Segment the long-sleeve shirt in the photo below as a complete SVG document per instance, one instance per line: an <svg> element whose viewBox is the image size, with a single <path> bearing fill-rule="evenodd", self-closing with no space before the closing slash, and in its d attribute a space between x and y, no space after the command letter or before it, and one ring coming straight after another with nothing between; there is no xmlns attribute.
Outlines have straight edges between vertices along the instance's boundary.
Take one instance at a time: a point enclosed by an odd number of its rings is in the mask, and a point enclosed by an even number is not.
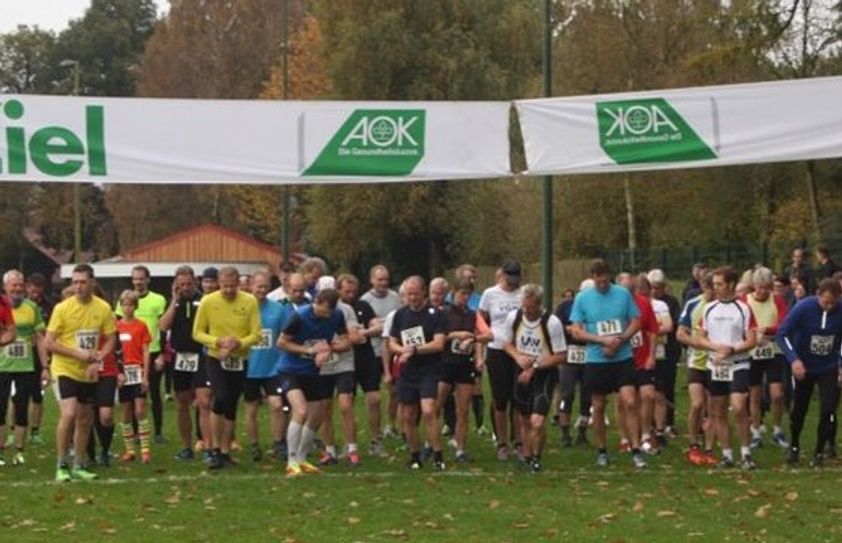
<svg viewBox="0 0 842 543"><path fill-rule="evenodd" d="M838 305L830 312L824 311L820 305L816 296L810 296L797 303L790 311L778 330L776 340L790 364L799 359L804 363L808 375L819 375L838 367L840 362L840 344L842 344L842 306Z"/></svg>
<svg viewBox="0 0 842 543"><path fill-rule="evenodd" d="M204 297L201 302L195 318L193 329L193 338L198 342L207 347L209 356L218 358L219 351L216 344L219 338L233 336L240 342L240 347L230 354L240 357L246 357L251 347L258 343L261 337L260 312L256 298L250 294L239 291L233 300L227 300L220 290Z"/></svg>

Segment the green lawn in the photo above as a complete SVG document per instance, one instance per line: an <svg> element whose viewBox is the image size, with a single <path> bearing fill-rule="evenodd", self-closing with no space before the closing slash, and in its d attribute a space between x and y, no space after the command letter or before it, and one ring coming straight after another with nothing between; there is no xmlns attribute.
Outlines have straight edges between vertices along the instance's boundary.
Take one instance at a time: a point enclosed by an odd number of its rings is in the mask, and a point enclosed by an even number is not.
<svg viewBox="0 0 842 543"><path fill-rule="evenodd" d="M173 403L166 404L168 444L155 446L152 465L116 465L99 469L99 482L54 484L54 451L52 445L30 447L27 467L0 467L0 541L44 541L57 535L63 541L252 541L275 540L288 542L427 541L556 541L574 538L581 541L842 541L842 464L830 463L822 470L784 468L782 451L768 444L756 454L760 469L751 473L694 468L683 463L683 440L676 440L642 472L634 472L627 457L612 453L613 466L603 471L593 465L594 449L559 449L557 430L551 429L544 473L535 476L494 460L491 440L472 435L469 445L475 460L463 469L450 462L446 474L404 472L404 452L380 461L363 456L363 465L355 470L341 464L322 475L286 480L279 464L268 461L255 465L242 453L237 467L218 474L208 474L200 462L178 463L171 456L176 452ZM810 418L802 445L808 452L814 440L815 421ZM52 428L56 404L49 396L46 428Z"/></svg>

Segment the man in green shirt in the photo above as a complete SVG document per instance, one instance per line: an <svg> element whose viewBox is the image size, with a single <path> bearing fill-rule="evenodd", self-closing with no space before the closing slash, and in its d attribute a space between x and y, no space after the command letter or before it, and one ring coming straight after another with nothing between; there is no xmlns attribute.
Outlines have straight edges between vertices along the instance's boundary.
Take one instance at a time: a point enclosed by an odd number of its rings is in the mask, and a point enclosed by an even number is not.
<svg viewBox="0 0 842 543"><path fill-rule="evenodd" d="M156 443L163 443L164 439L162 434L163 422L163 407L160 387L165 368L159 321L165 312L167 307L166 299L161 295L149 290L150 272L146 266L138 265L133 268L131 276L133 290L138 294L138 306L135 312L135 317L144 322L147 326L152 340L150 344L150 357L149 392L151 400L154 429L154 439ZM123 317L122 309L118 301L115 311L116 316Z"/></svg>
<svg viewBox="0 0 842 543"><path fill-rule="evenodd" d="M3 277L4 289L11 303L15 324L16 340L0 349L0 465L5 465L6 423L7 408L12 384L14 383L16 393L14 397L14 442L15 452L11 460L13 464L21 466L24 462L23 452L28 422L28 405L34 386L38 386L31 376L35 362L35 352L42 364L41 380L49 381L48 357L44 342L45 325L39 306L25 298L25 283L23 274L16 270L8 270Z"/></svg>

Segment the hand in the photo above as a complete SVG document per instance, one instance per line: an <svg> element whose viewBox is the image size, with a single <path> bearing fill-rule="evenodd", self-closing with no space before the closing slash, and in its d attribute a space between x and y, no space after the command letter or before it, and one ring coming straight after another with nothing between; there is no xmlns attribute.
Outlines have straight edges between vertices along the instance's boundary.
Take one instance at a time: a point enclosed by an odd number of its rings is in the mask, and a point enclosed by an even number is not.
<svg viewBox="0 0 842 543"><path fill-rule="evenodd" d="M645 364L644 369L647 370L654 370L656 366L656 361L654 355L653 355L649 357L648 357Z"/></svg>
<svg viewBox="0 0 842 543"><path fill-rule="evenodd" d="M793 362L791 367L793 375L797 380L803 380L806 375L806 369L803 363L799 358Z"/></svg>
<svg viewBox="0 0 842 543"><path fill-rule="evenodd" d="M149 388L149 383L148 378L144 377L140 384L141 386L141 391L143 394L147 393L147 392Z"/></svg>
<svg viewBox="0 0 842 543"><path fill-rule="evenodd" d="M118 388L122 388L124 386L125 382L125 374L121 372L117 374L117 382Z"/></svg>
<svg viewBox="0 0 842 543"><path fill-rule="evenodd" d="M98 365L93 363L88 365L85 371L85 375L87 380L94 382L98 381L99 374Z"/></svg>
<svg viewBox="0 0 842 543"><path fill-rule="evenodd" d="M476 359L474 364L477 372L483 372L485 368L485 362L483 359L477 358L479 359Z"/></svg>
<svg viewBox="0 0 842 543"><path fill-rule="evenodd" d="M157 372L163 371L165 364L165 359L163 353L161 353L156 357L154 362L155 368Z"/></svg>
<svg viewBox="0 0 842 543"><path fill-rule="evenodd" d="M218 358L219 360L223 360L228 358L230 354L230 350L226 348L219 348L218 351Z"/></svg>
<svg viewBox="0 0 842 543"><path fill-rule="evenodd" d="M461 351L468 352L471 348L474 342L474 337L471 335L461 340L459 346Z"/></svg>
<svg viewBox="0 0 842 543"><path fill-rule="evenodd" d="M405 364L410 360L413 355L412 356L412 351L408 351L410 352L402 352L397 358L397 363L400 364Z"/></svg>
<svg viewBox="0 0 842 543"><path fill-rule="evenodd" d="M174 280L171 287L171 292L172 294L171 301L175 301L178 300L180 291L176 281Z"/></svg>
<svg viewBox="0 0 842 543"><path fill-rule="evenodd" d="M521 372L517 377L518 383L523 384L528 384L531 380L534 374L534 370L530 368Z"/></svg>
<svg viewBox="0 0 842 543"><path fill-rule="evenodd" d="M320 368L327 364L327 363L330 358L331 351L328 351L321 350L316 354L314 359L316 366Z"/></svg>
<svg viewBox="0 0 842 543"><path fill-rule="evenodd" d="M387 372L383 374L383 383L389 385L394 381L390 372Z"/></svg>
<svg viewBox="0 0 842 543"><path fill-rule="evenodd" d="M49 368L43 368L41 372L41 382L42 388L44 388L50 384L51 380L51 374Z"/></svg>
<svg viewBox="0 0 842 543"><path fill-rule="evenodd" d="M515 361L516 363L521 369L526 370L532 367L533 359L523 354L516 354Z"/></svg>

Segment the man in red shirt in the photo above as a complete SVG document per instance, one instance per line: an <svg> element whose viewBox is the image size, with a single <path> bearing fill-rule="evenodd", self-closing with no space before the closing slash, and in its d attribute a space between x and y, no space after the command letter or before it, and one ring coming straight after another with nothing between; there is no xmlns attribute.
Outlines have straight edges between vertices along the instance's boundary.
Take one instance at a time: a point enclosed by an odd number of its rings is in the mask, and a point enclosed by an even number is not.
<svg viewBox="0 0 842 543"><path fill-rule="evenodd" d="M0 346L4 346L13 342L16 336L14 319L13 317L11 305L5 295L0 295Z"/></svg>

